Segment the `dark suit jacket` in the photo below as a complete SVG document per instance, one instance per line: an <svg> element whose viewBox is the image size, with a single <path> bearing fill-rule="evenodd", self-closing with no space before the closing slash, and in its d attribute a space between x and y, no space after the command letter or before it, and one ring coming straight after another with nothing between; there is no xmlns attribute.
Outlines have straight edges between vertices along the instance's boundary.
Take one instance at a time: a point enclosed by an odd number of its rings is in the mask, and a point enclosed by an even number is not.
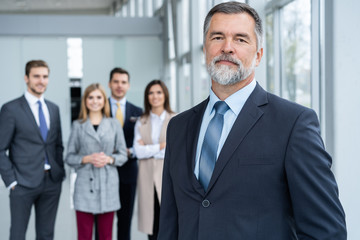
<svg viewBox="0 0 360 240"><path fill-rule="evenodd" d="M63 150L59 109L55 104L49 101L45 100L47 106L49 111L50 119L50 128L45 143L42 137L40 131L32 112L24 96L23 96L3 105L0 114L0 172L1 176L4 181L6 186L10 185L12 182L17 181L19 185L31 188L36 187L42 182L44 174L45 153L47 154L49 163L51 166L50 176L55 182L64 180L65 173L63 163Z"/></svg>
<svg viewBox="0 0 360 240"><path fill-rule="evenodd" d="M338 189L331 169L331 158L325 150L320 136L318 119L314 111L265 92L258 84L242 109L231 130L221 151L206 193L194 175L195 157L199 131L202 119L208 100L173 118L168 127L164 170L159 240L217 240L221 239L268 240L314 239L346 240L346 230L344 212L338 198Z"/></svg>
<svg viewBox="0 0 360 240"><path fill-rule="evenodd" d="M127 101L126 102L126 107L125 119L123 129L127 148L131 148L133 146L134 134L134 129L137 118L141 116L142 114L142 109L138 107ZM122 166L118 167L120 179L121 183L136 183L137 177L138 167L136 162L137 158L135 158L129 157L127 162ZM116 114L111 112L111 116L113 116Z"/></svg>

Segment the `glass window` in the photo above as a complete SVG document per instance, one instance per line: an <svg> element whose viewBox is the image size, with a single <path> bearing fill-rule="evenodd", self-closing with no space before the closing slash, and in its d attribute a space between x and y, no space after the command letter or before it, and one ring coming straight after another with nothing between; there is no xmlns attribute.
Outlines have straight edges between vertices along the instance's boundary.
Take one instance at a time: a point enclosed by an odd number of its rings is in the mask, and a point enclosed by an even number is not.
<svg viewBox="0 0 360 240"><path fill-rule="evenodd" d="M286 5L282 10L281 20L282 28L281 34L282 48L282 93L283 97L309 107L311 107L311 4L310 0L296 0Z"/></svg>
<svg viewBox="0 0 360 240"><path fill-rule="evenodd" d="M190 70L190 63L183 62L179 69L180 73L179 90L178 95L179 93L179 105L180 111L183 111L190 108L192 105L192 100L191 91L192 85L191 87Z"/></svg>
<svg viewBox="0 0 360 240"><path fill-rule="evenodd" d="M190 39L189 30L190 32L189 23L190 16L189 11L189 0L183 0L182 3L182 14L180 18L182 22L181 24L182 26L182 34L180 43L182 43L182 54L183 54L190 51Z"/></svg>
<svg viewBox="0 0 360 240"><path fill-rule="evenodd" d="M135 17L136 13L135 12L135 1L134 0L130 0L130 3L128 3L130 8L130 17Z"/></svg>
<svg viewBox="0 0 360 240"><path fill-rule="evenodd" d="M202 58L201 66L202 64L200 75L201 73L201 85L199 93L196 93L201 95L201 99L205 99L208 97L210 89L211 83L210 77L207 71L206 66L205 57Z"/></svg>
<svg viewBox="0 0 360 240"><path fill-rule="evenodd" d="M199 36L200 42L199 44L203 45L203 25L206 15L208 11L207 6L207 1L205 0L199 0L199 23L201 31L199 31Z"/></svg>
<svg viewBox="0 0 360 240"><path fill-rule="evenodd" d="M138 3L137 6L137 11L138 17L144 17L144 5L143 1L145 0L138 0L137 3Z"/></svg>
<svg viewBox="0 0 360 240"><path fill-rule="evenodd" d="M69 38L68 37L67 42L68 70L68 77L71 78L82 78L83 76L83 58L82 39L80 38Z"/></svg>

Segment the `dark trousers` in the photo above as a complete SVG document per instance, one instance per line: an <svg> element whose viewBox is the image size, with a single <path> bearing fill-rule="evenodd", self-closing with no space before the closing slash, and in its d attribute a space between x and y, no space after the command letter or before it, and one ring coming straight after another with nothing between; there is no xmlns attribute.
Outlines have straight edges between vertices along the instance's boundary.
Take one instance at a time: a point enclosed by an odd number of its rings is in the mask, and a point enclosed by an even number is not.
<svg viewBox="0 0 360 240"><path fill-rule="evenodd" d="M128 184L120 183L120 196L121 208L117 213L117 236L118 240L130 240L131 226L131 224L133 213L135 196L136 192L136 182Z"/></svg>
<svg viewBox="0 0 360 240"><path fill-rule="evenodd" d="M94 214L85 212L77 211L76 212L77 224L78 236L78 240L91 240L92 238L93 228L95 215L97 220L97 224L98 238L101 240L111 240L112 238L112 228L113 224L114 212L109 212L101 214Z"/></svg>
<svg viewBox="0 0 360 240"><path fill-rule="evenodd" d="M160 210L160 205L159 200L157 196L156 189L154 191L154 218L153 229L153 233L152 235L148 235L148 239L151 240L157 240L158 236L159 228Z"/></svg>
<svg viewBox="0 0 360 240"><path fill-rule="evenodd" d="M61 186L62 182L54 182L51 180L49 172L46 172L42 183L37 188L29 188L18 185L15 186L14 190L10 190L10 207L11 217L10 240L24 240L31 212L31 209L34 204L35 207L35 217L36 239L39 240L50 240L54 239L54 229L56 216L61 190Z"/></svg>

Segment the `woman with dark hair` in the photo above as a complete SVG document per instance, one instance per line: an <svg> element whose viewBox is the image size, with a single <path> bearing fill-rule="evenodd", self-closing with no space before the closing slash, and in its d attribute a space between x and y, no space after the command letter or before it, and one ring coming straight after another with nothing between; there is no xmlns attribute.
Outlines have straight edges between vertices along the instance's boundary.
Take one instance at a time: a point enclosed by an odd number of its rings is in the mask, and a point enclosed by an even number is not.
<svg viewBox="0 0 360 240"><path fill-rule="evenodd" d="M159 219L161 192L162 176L163 165L166 143L166 130L170 119L175 115L170 107L168 90L165 84L160 80L153 80L146 86L144 97L144 113L135 125L135 135L133 147L136 155L139 160L138 187L138 226L139 230L147 234L150 240L156 240L159 228Z"/></svg>
<svg viewBox="0 0 360 240"><path fill-rule="evenodd" d="M92 84L86 88L82 98L81 108L78 120L73 122L72 129L68 144L68 152L65 160L68 165L75 168L77 175L74 192L74 207L76 212L78 235L78 240L91 240L95 215L97 220L97 229L100 240L111 240L114 212L120 208L119 192L119 183L118 174L116 166L122 166L127 160L126 146L122 128L117 119L110 118L110 112L108 99L103 88L98 84Z"/></svg>

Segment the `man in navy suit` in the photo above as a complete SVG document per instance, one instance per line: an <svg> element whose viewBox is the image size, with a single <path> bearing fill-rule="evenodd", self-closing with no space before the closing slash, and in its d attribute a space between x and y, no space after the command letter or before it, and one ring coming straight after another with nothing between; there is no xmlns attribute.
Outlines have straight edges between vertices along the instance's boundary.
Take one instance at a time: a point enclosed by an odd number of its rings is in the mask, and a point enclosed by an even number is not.
<svg viewBox="0 0 360 240"><path fill-rule="evenodd" d="M117 117L122 124L126 143L128 155L128 161L122 166L118 168L120 183L120 192L119 190L121 205L121 209L117 213L118 222L117 223L118 231L117 235L119 240L130 240L131 223L135 198L137 177L138 171L137 159L133 152L134 128L137 118L142 115L142 109L134 105L126 100L126 94L130 87L130 76L128 72L121 68L114 68L110 74L109 87L111 91L111 96L109 100L112 117Z"/></svg>
<svg viewBox="0 0 360 240"><path fill-rule="evenodd" d="M47 63L41 60L28 61L25 70L25 81L27 85L27 90L24 95L3 105L0 114L0 173L5 185L10 189L10 207L11 217L10 240L24 240L32 206L35 205L36 223L36 239L49 240L54 239L54 227L61 189L61 185L65 175L63 164L63 150L59 108L53 103L44 99L43 95L48 84L49 69Z"/></svg>
<svg viewBox="0 0 360 240"><path fill-rule="evenodd" d="M318 119L314 111L266 92L256 83L254 70L259 64L263 54L262 41L262 25L261 20L255 10L244 3L236 2L227 2L215 6L207 15L204 25L204 50L208 70L212 84L209 98L193 108L178 115L171 120L168 127L161 205L159 240L217 240L221 239L270 240L313 239L346 240L345 214L339 200L337 185L331 169L331 158L325 150L320 134Z"/></svg>

